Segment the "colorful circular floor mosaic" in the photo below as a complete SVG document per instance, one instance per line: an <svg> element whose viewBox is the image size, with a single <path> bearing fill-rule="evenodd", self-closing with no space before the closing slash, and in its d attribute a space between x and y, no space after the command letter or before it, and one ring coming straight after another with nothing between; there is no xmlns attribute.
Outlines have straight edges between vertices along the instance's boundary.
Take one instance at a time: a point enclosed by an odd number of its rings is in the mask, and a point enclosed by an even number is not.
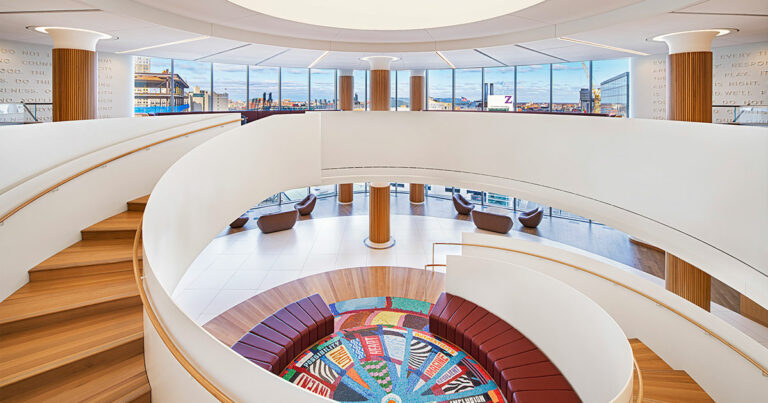
<svg viewBox="0 0 768 403"><path fill-rule="evenodd" d="M389 325L371 325L341 330L321 340L302 354L284 370L281 376L286 380L320 395L337 401L389 403L418 402L504 402L501 392L485 370L471 357L451 344L425 331Z"/></svg>
<svg viewBox="0 0 768 403"><path fill-rule="evenodd" d="M395 297L370 297L347 300L334 303L329 306L335 317L335 331L350 328L371 325L391 325L427 331L428 327L428 314L432 305L428 302L405 298Z"/></svg>

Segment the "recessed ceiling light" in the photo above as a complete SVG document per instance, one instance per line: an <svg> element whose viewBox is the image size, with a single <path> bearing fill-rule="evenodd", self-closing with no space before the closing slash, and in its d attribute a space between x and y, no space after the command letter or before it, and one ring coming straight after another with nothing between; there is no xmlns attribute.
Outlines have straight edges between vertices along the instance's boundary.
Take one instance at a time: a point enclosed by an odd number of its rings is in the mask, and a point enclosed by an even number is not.
<svg viewBox="0 0 768 403"><path fill-rule="evenodd" d="M698 30L684 31L659 35L652 38L651 40L656 41L664 41L668 37L675 35L692 33L713 32L717 34L714 36L722 36L734 32L738 32L738 29L706 29L702 30Z"/></svg>
<svg viewBox="0 0 768 403"><path fill-rule="evenodd" d="M476 22L506 15L543 2L545 0L483 0L481 4L470 6L462 6L457 2L441 0L389 0L383 4L369 1L329 0L319 1L313 0L269 1L259 0L228 0L247 9L274 17L301 23L328 27L361 30L401 30L424 29L451 26Z"/></svg>
<svg viewBox="0 0 768 403"><path fill-rule="evenodd" d="M330 53L328 52L330 51L326 51L323 53L311 63L308 67L308 68L312 68Z"/></svg>
<svg viewBox="0 0 768 403"><path fill-rule="evenodd" d="M450 68L455 69L455 65L448 60L440 51L435 51L435 52Z"/></svg>
<svg viewBox="0 0 768 403"><path fill-rule="evenodd" d="M120 51L114 53L120 54L137 52L161 47L168 46L185 43L202 40L210 38L209 36L198 36L200 37L195 37L177 41L170 42L149 46L128 50Z"/></svg>
<svg viewBox="0 0 768 403"><path fill-rule="evenodd" d="M579 44L595 47L623 52L633 54L645 56L649 55L648 53L617 47L609 45L603 44L587 41L566 37L560 37L557 39L561 40Z"/></svg>

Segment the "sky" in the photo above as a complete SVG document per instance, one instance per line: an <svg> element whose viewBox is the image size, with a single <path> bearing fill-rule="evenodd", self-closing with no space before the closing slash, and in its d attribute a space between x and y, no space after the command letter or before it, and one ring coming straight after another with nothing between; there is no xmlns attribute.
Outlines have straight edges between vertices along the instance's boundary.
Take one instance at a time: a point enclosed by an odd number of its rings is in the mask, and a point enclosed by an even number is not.
<svg viewBox="0 0 768 403"><path fill-rule="evenodd" d="M589 87L589 80L581 62L552 64L553 103L579 103L579 89ZM518 82L517 102L547 102L549 98L549 64L517 66ZM214 63L214 91L218 93L227 91L230 99L246 101L246 66ZM282 68L282 98L294 100L306 100L308 95L308 68ZM203 89L209 89L211 84L211 63L174 60L174 70L192 87L199 86ZM278 67L257 67L251 66L250 71L250 86L251 98L260 97L265 92L272 92L275 100L278 96ZM470 100L481 100L482 76L481 69L456 69L456 98L466 97ZM312 99L331 99L335 98L335 69L312 69ZM514 95L514 67L485 68L485 83L494 83L494 94L499 95ZM428 96L436 98L450 98L452 77L450 69L428 70ZM626 58L593 62L594 87L598 88L600 82L628 70L630 62ZM409 98L409 72L401 71L397 79L398 99ZM365 97L365 81L362 71L355 71L355 92L362 101ZM151 58L151 71L156 72L171 68L169 59ZM395 78L393 74L392 82L394 98Z"/></svg>

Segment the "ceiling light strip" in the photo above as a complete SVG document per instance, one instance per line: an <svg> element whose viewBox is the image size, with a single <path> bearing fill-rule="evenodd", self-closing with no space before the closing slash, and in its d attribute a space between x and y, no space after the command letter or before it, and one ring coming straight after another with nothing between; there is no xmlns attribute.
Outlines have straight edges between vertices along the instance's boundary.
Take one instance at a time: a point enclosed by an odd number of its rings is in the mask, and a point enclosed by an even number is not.
<svg viewBox="0 0 768 403"><path fill-rule="evenodd" d="M202 36L171 42L139 48L128 50L116 52L114 53L120 54L137 52L162 47L180 44L202 40L210 38L210 36L205 35Z"/></svg>
<svg viewBox="0 0 768 403"><path fill-rule="evenodd" d="M514 46L536 53L549 57L565 62L570 62L570 60L565 59L540 51L520 45L516 44Z"/></svg>
<svg viewBox="0 0 768 403"><path fill-rule="evenodd" d="M203 59L222 54L228 52L243 48L249 46L253 45L249 43L247 44L241 45L239 46L224 50L211 54L194 59L194 61L199 61Z"/></svg>
<svg viewBox="0 0 768 403"><path fill-rule="evenodd" d="M579 44L611 50L633 54L638 55L644 56L648 56L650 54L642 52L603 44L597 43L565 37L558 37L559 40L566 41Z"/></svg>
<svg viewBox="0 0 768 403"><path fill-rule="evenodd" d="M440 51L435 51L435 52L450 68L454 69L456 68L454 64L449 61Z"/></svg>
<svg viewBox="0 0 768 403"><path fill-rule="evenodd" d="M25 14L38 14L61 13L65 13L88 12L99 12L103 10L99 9L57 9L55 10L32 10L10 11L0 11L0 15Z"/></svg>
<svg viewBox="0 0 768 403"><path fill-rule="evenodd" d="M472 49L476 52L504 66L508 66L509 65L505 63L483 52L477 49Z"/></svg>
<svg viewBox="0 0 768 403"><path fill-rule="evenodd" d="M285 49L273 55L262 60L257 62L258 63L253 64L253 66L257 66L276 57L281 55L289 51L291 49Z"/></svg>
<svg viewBox="0 0 768 403"><path fill-rule="evenodd" d="M312 68L317 64L324 58L328 55L330 51L328 50L326 50L326 51L314 60L308 67L308 68Z"/></svg>

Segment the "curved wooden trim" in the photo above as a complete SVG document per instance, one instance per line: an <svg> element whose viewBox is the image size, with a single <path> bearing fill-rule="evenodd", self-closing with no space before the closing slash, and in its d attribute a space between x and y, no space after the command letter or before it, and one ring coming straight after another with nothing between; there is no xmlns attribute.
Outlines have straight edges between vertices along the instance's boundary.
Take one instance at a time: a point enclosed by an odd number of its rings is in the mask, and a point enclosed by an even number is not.
<svg viewBox="0 0 768 403"><path fill-rule="evenodd" d="M633 354L633 362L634 368L637 374L638 386L636 402L639 403L643 402L643 380L640 368L638 363L636 359Z"/></svg>
<svg viewBox="0 0 768 403"><path fill-rule="evenodd" d="M0 218L0 223L2 223L19 211L30 204L59 187L82 175L114 161L137 152L174 139L206 130L240 121L240 119L236 119L190 131L161 140L152 143L121 154L100 163L78 172L68 177L49 187L8 212Z"/></svg>
<svg viewBox="0 0 768 403"><path fill-rule="evenodd" d="M132 256L134 276L142 303L149 319L162 341L174 357L191 376L202 386L217 399L221 402L228 403L233 403L235 402L214 385L202 374L193 365L178 348L163 327L148 298L143 283L143 269L139 267L138 256L139 246L141 242L141 238L143 218L141 219L134 240Z"/></svg>
<svg viewBox="0 0 768 403"><path fill-rule="evenodd" d="M661 301L649 295L630 286L603 275L570 263L529 252L513 249L489 245L451 242L437 242L433 243L432 254L432 264L426 266L432 267L439 266L447 266L443 264L434 264L435 250L436 245L466 246L471 247L476 247L499 250L527 255L567 266L603 279L643 297L663 307L681 317L710 335L740 355L761 371L764 376L768 376L768 370L748 355L703 325L681 312Z"/></svg>

